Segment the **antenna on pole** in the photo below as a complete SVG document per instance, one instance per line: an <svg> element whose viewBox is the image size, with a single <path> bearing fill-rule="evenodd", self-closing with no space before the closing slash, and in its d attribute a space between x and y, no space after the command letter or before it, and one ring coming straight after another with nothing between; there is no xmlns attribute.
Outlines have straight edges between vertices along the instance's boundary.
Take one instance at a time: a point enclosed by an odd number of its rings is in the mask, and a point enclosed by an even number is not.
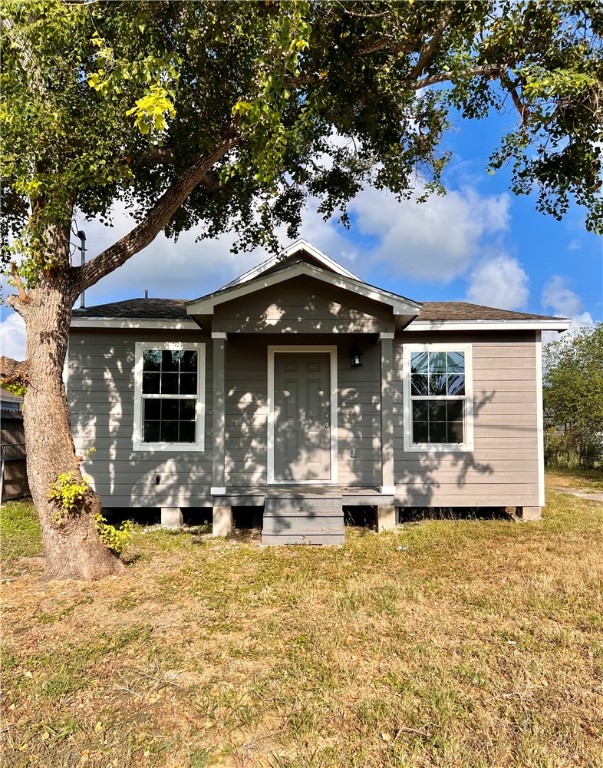
<svg viewBox="0 0 603 768"><path fill-rule="evenodd" d="M86 235L84 231L80 230L77 232L77 236L80 240L80 244L79 248L81 255L81 266L83 267L85 263L86 245ZM82 291L80 298L80 309L85 308L85 291Z"/></svg>

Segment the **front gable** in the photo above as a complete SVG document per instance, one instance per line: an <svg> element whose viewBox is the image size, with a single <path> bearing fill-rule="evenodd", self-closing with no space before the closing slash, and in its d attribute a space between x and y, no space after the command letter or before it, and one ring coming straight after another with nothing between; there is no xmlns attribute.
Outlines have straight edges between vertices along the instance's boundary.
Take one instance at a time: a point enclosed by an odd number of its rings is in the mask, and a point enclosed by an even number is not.
<svg viewBox="0 0 603 768"><path fill-rule="evenodd" d="M394 331L395 327L403 327L419 314L420 304L392 293L369 285L363 282L304 261L297 261L279 269L269 269L251 280L228 286L217 292L188 303L186 312L204 328L211 326L213 331L239 332L308 332L345 333Z"/></svg>
<svg viewBox="0 0 603 768"><path fill-rule="evenodd" d="M393 310L391 306L302 274L291 278L284 282L266 287L216 306L211 321L212 330L230 333L364 333L394 332L395 324Z"/></svg>

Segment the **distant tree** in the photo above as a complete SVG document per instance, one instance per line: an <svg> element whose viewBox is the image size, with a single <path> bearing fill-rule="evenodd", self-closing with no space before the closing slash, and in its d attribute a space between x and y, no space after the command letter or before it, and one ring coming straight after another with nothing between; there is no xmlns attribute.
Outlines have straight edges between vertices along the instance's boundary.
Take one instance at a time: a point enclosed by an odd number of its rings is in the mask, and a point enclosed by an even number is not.
<svg viewBox="0 0 603 768"><path fill-rule="evenodd" d="M601 453L603 442L603 323L599 323L596 327L584 329L575 335L566 334L563 338L546 346L544 357L544 410L547 424L553 431L550 437L551 454L575 451L580 466L589 468Z"/></svg>
<svg viewBox="0 0 603 768"><path fill-rule="evenodd" d="M510 105L515 117L491 159L491 170L510 165L513 191L522 195L537 190L537 207L559 218L573 199L586 208L589 229L602 228L601 167L603 64L602 53L603 7L596 1L355 2L292 0L288 2L201 2L70 0L4 0L0 7L2 69L0 73L4 263L18 291L8 302L24 318L28 342L20 376L27 387L24 410L31 492L42 523L48 577L97 577L120 570L120 564L102 544L93 525L101 500L83 483L71 436L62 373L73 304L79 294L123 264L164 230L171 237L198 224L207 238L234 229L245 249L262 243L276 249L274 226L284 222L293 237L307 197L319 200L319 209L326 217L338 209L345 219L346 203L367 183L409 198L419 183L423 195L442 190L441 175L448 157L439 147L452 110L464 118L480 118ZM116 200L124 203L139 221L132 231L79 268L70 265L70 235L74 214L107 219ZM59 519L49 494L62 476L71 513Z"/></svg>

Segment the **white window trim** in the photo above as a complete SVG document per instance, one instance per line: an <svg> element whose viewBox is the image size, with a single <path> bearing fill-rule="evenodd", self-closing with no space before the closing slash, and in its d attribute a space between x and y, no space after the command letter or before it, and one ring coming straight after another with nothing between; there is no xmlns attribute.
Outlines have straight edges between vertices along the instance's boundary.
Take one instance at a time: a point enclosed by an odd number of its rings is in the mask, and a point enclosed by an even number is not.
<svg viewBox="0 0 603 768"><path fill-rule="evenodd" d="M172 451L203 451L205 439L205 343L187 342L135 342L135 349L133 444L133 450L149 452ZM196 402L196 418L197 440L193 443L176 443L162 442L150 443L142 441L142 424L143 402L142 392L143 370L143 352L148 349L153 349L173 351L192 350L197 351L198 363L198 368Z"/></svg>
<svg viewBox="0 0 603 768"><path fill-rule="evenodd" d="M403 377L404 405L403 414L404 448L405 452L427 452L432 453L469 452L474 450L473 407L473 361L471 344L437 343L425 344L405 344L403 348ZM464 352L465 358L464 434L465 442L461 444L455 443L427 443L417 444L412 442L412 409L411 388L411 353L418 352L452 352L455 351Z"/></svg>
<svg viewBox="0 0 603 768"><path fill-rule="evenodd" d="M329 345L310 345L304 346L282 345L268 345L268 410L267 433L267 483L281 485L335 485L338 481L338 430L337 407L338 394L337 375L337 347ZM330 379L331 391L330 395L331 427L331 480L286 481L275 481L275 415L274 411L275 399L274 389L275 383L275 353L283 353L302 353L325 352L330 354Z"/></svg>

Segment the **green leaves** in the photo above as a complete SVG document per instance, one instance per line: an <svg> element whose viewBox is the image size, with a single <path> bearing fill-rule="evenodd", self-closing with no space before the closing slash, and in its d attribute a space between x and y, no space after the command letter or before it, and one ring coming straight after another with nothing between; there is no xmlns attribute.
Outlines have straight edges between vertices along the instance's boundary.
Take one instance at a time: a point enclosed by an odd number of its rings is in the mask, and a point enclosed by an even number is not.
<svg viewBox="0 0 603 768"><path fill-rule="evenodd" d="M321 213L345 216L346 204L366 183L389 188L398 196L411 196L419 178L422 191L442 191L441 176L449 156L441 148L452 106L467 119L481 119L498 108L515 117L491 155L490 172L510 165L514 193L535 195L539 209L560 217L575 200L585 209L589 229L603 228L600 144L603 140L603 10L594 2L521 1L364 4L294 0L285 3L211 2L64 3L59 0L2 3L0 17L3 24L0 121L0 158L4 198L3 240L27 244L30 278L63 260L40 246L45 227L58 223L68 229L74 207L87 216L106 216L119 199L142 218L190 166L191 158L210 154L228 137L236 137L237 147L215 164L207 178L183 203L167 227L170 235L200 224L209 236L236 229L244 246L275 241L273 231L283 223L293 236L308 195L318 198Z"/></svg>
<svg viewBox="0 0 603 768"><path fill-rule="evenodd" d="M147 94L147 95L137 101L135 107L126 111L126 116L134 115L136 124L140 131L144 135L148 135L153 132L158 133L164 132L167 128L167 122L166 115L174 119L176 112L173 103L168 97L169 95L166 89L157 85L152 85Z"/></svg>
<svg viewBox="0 0 603 768"><path fill-rule="evenodd" d="M597 443L600 447L603 433L603 322L592 328L584 328L574 335L565 334L559 341L550 343L545 347L544 360L544 401L545 415L551 427L562 427L569 428L584 446Z"/></svg>

